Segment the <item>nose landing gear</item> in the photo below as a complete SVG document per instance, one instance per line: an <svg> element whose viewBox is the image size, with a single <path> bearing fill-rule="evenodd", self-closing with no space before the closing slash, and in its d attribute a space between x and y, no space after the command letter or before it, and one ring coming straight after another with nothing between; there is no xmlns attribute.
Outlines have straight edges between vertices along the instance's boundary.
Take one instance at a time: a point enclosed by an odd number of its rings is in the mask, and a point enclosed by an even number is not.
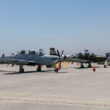
<svg viewBox="0 0 110 110"><path fill-rule="evenodd" d="M55 67L54 72L58 73L58 69L56 68Z"/></svg>

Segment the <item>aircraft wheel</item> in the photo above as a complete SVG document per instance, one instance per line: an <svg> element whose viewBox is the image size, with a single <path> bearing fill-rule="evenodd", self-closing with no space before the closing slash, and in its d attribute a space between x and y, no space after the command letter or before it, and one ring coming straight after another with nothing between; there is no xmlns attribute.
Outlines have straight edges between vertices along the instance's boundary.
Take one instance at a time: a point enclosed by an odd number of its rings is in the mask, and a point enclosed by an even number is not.
<svg viewBox="0 0 110 110"><path fill-rule="evenodd" d="M58 70L56 67L54 70L57 74Z"/></svg>
<svg viewBox="0 0 110 110"><path fill-rule="evenodd" d="M20 65L19 71L20 73L24 73L24 69L22 65Z"/></svg>
<svg viewBox="0 0 110 110"><path fill-rule="evenodd" d="M84 68L83 62L82 64L81 62L81 67L79 68Z"/></svg>
<svg viewBox="0 0 110 110"><path fill-rule="evenodd" d="M92 68L91 63L89 63L88 66L88 68Z"/></svg>
<svg viewBox="0 0 110 110"><path fill-rule="evenodd" d="M82 64L80 68L84 68L84 66Z"/></svg>
<svg viewBox="0 0 110 110"><path fill-rule="evenodd" d="M107 68L106 64L105 66L104 64L104 68Z"/></svg>
<svg viewBox="0 0 110 110"><path fill-rule="evenodd" d="M38 68L37 71L40 72L42 70Z"/></svg>
<svg viewBox="0 0 110 110"><path fill-rule="evenodd" d="M24 69L23 69L19 71L21 72L19 73L24 73Z"/></svg>
<svg viewBox="0 0 110 110"><path fill-rule="evenodd" d="M41 67L39 66L38 65L37 71L40 72L41 71Z"/></svg>
<svg viewBox="0 0 110 110"><path fill-rule="evenodd" d="M22 70L23 74L24 72L24 67Z"/></svg>

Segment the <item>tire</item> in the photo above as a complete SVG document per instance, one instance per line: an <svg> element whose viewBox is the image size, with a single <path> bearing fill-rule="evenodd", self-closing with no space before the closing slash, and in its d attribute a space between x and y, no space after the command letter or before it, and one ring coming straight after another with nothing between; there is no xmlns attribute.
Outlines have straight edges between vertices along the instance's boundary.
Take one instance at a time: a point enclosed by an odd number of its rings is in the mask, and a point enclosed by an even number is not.
<svg viewBox="0 0 110 110"><path fill-rule="evenodd" d="M20 71L18 72L20 73L24 73L24 68Z"/></svg>
<svg viewBox="0 0 110 110"><path fill-rule="evenodd" d="M23 74L24 72L24 67L22 70Z"/></svg>
<svg viewBox="0 0 110 110"><path fill-rule="evenodd" d="M41 71L41 67L38 66L37 71L40 72Z"/></svg>
<svg viewBox="0 0 110 110"><path fill-rule="evenodd" d="M107 68L106 64L105 66L104 64L104 68Z"/></svg>
<svg viewBox="0 0 110 110"><path fill-rule="evenodd" d="M58 69L56 68L53 70L57 73L58 73Z"/></svg>

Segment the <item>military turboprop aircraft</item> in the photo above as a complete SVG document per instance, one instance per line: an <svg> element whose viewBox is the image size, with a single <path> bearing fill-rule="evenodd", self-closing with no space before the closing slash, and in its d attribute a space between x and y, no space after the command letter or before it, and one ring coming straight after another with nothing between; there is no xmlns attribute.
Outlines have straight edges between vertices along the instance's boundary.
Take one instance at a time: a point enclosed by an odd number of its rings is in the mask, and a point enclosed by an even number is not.
<svg viewBox="0 0 110 110"><path fill-rule="evenodd" d="M29 51L24 50L20 51L17 55L7 56L6 57L3 53L2 57L0 57L0 63L2 64L6 64L19 65L19 71L20 73L24 72L23 64L24 65L33 66L38 65L37 70L37 71L41 71L41 65L46 65L48 67L54 67L54 71L57 72L58 72L59 69L61 69L61 62L63 58L62 59L63 51L62 51L61 55L57 49L57 55L59 56L49 55L44 55L44 54L41 49L40 52L36 52L36 51L32 49L33 50L27 50ZM58 64L58 68L57 69L56 64Z"/></svg>
<svg viewBox="0 0 110 110"><path fill-rule="evenodd" d="M99 63L97 64L103 63L105 68L106 68L106 67L105 63L107 59L106 55L105 57L101 56L97 56L93 53L90 54L88 50L87 51L86 49L84 54L82 53L77 54L74 56L69 57L65 58L63 58L67 61L68 59L68 61L73 63L74 62L80 62L81 66L81 68L85 68L84 67L83 63L88 63L88 68L89 68L93 67L91 65L91 63Z"/></svg>

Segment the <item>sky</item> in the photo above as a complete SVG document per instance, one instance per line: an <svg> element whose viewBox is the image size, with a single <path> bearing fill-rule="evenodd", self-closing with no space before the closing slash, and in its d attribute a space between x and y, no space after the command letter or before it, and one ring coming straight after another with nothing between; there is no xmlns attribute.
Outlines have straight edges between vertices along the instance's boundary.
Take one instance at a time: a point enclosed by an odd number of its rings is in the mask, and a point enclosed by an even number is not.
<svg viewBox="0 0 110 110"><path fill-rule="evenodd" d="M70 54L79 52L88 49L92 52L94 52L98 54L102 54L106 52L110 52L110 0L0 0L0 54L4 53L8 54L24 49L35 49L37 50L41 48L45 50L48 53L50 47L54 47L57 49L61 50L65 50L65 54Z"/></svg>

